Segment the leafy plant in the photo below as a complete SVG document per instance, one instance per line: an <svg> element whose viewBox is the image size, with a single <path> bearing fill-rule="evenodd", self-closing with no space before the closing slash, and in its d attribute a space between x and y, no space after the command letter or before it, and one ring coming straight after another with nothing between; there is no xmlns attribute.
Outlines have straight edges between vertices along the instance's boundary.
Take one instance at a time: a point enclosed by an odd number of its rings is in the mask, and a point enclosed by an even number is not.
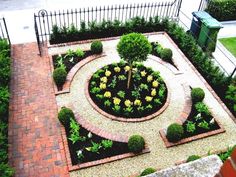
<svg viewBox="0 0 236 177"><path fill-rule="evenodd" d="M131 107L127 107L123 108L124 114L128 116L132 113L133 113L134 109L133 111L133 107L129 106Z"/></svg>
<svg viewBox="0 0 236 177"><path fill-rule="evenodd" d="M198 124L198 127L200 127L204 129L210 129L209 124L209 123L204 120L202 121Z"/></svg>
<svg viewBox="0 0 236 177"><path fill-rule="evenodd" d="M72 118L70 118L70 135L68 139L73 142L71 143L74 144L79 141L85 141L86 139L86 137L82 136L80 136L79 129L80 131L80 127L78 123Z"/></svg>
<svg viewBox="0 0 236 177"><path fill-rule="evenodd" d="M67 50L65 57L66 58L73 58L76 54L73 50L69 49L70 50Z"/></svg>
<svg viewBox="0 0 236 177"><path fill-rule="evenodd" d="M218 155L222 161L223 162L225 162L232 154L235 149L236 149L236 145L235 145L231 147L228 147L227 151L225 152L223 152L219 154Z"/></svg>
<svg viewBox="0 0 236 177"><path fill-rule="evenodd" d="M125 92L120 90L121 91L117 92L117 95L121 98L125 98Z"/></svg>
<svg viewBox="0 0 236 177"><path fill-rule="evenodd" d="M146 84L141 83L140 85L140 89L141 91L144 90L149 90L148 85Z"/></svg>
<svg viewBox="0 0 236 177"><path fill-rule="evenodd" d="M113 105L115 106L111 109L117 113L119 113L121 111L121 107L118 105Z"/></svg>
<svg viewBox="0 0 236 177"><path fill-rule="evenodd" d="M6 119L7 118L4 118L8 116L8 112L9 102L10 95L8 87L0 87L0 104L1 102L0 107L0 116L2 120Z"/></svg>
<svg viewBox="0 0 236 177"><path fill-rule="evenodd" d="M112 148L113 144L113 141L109 140L103 140L102 139L101 144L104 150L111 148Z"/></svg>
<svg viewBox="0 0 236 177"><path fill-rule="evenodd" d="M197 124L191 121L187 121L186 128L187 132L192 133L194 133L196 129L196 128L195 124Z"/></svg>
<svg viewBox="0 0 236 177"><path fill-rule="evenodd" d="M92 141L91 140L92 146L84 148L87 150L87 151L99 154L99 151L101 147L102 147L100 143L96 143Z"/></svg>
<svg viewBox="0 0 236 177"><path fill-rule="evenodd" d="M109 107L110 107L112 103L111 102L110 100L106 100L105 102L104 100L104 106Z"/></svg>
<svg viewBox="0 0 236 177"><path fill-rule="evenodd" d="M108 86L108 87L112 88L116 88L115 87L117 83L117 78L118 77L114 76L111 82Z"/></svg>
<svg viewBox="0 0 236 177"><path fill-rule="evenodd" d="M84 51L79 48L75 51L75 55L80 58L83 58L85 54L84 55Z"/></svg>
<svg viewBox="0 0 236 177"><path fill-rule="evenodd" d="M123 81L127 79L128 78L124 75L119 75L118 77L118 81L119 80Z"/></svg>
<svg viewBox="0 0 236 177"><path fill-rule="evenodd" d="M226 93L225 97L228 102L229 105L232 109L233 110L236 112L236 82L234 85L233 83L229 85L227 90Z"/></svg>
<svg viewBox="0 0 236 177"><path fill-rule="evenodd" d="M152 168L147 168L139 175L141 176L145 176L153 173L156 172L156 169Z"/></svg>
<svg viewBox="0 0 236 177"><path fill-rule="evenodd" d="M131 95L135 98L137 99L140 98L141 95L138 89L134 89L136 90L131 91ZM145 85L144 87L146 88ZM146 84L146 86L147 86L147 85ZM140 87L141 89L141 86Z"/></svg>
<svg viewBox="0 0 236 177"><path fill-rule="evenodd" d="M78 150L77 152L76 150L77 157L79 160L80 161L84 159L83 150Z"/></svg>
<svg viewBox="0 0 236 177"><path fill-rule="evenodd" d="M194 106L197 112L202 114L203 113L206 115L210 115L210 112L207 106L207 104L206 106L203 102L199 102L194 105Z"/></svg>
<svg viewBox="0 0 236 177"><path fill-rule="evenodd" d="M101 92L101 89L98 87L92 87L90 90L91 93L96 94L97 94Z"/></svg>
<svg viewBox="0 0 236 177"><path fill-rule="evenodd" d="M188 157L186 161L187 163L190 162L200 159L201 157L197 155L192 155Z"/></svg>

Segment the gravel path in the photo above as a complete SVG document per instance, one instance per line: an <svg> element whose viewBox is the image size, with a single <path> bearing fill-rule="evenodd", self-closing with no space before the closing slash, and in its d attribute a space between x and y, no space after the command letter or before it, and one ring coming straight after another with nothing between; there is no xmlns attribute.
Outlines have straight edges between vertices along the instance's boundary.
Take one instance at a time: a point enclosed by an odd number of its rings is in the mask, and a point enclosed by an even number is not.
<svg viewBox="0 0 236 177"><path fill-rule="evenodd" d="M73 80L71 86L71 92L67 94L58 95L57 100L58 106L63 106L65 105L71 107L76 113L80 113L88 121L92 124L112 133L118 133L126 135L141 134L145 139L151 152L147 154L138 156L133 158L129 158L106 164L71 172L70 176L74 177L78 176L83 177L113 177L128 176L139 172L148 167L163 168L171 166L176 162L186 159L189 155L196 154L201 155L205 154L210 150L214 151L223 149L236 142L236 126L232 120L213 96L207 89L204 84L194 72L186 61L182 58L180 53L168 39L165 35L150 35L148 40L153 41L158 40L163 46L171 48L174 54L174 61L178 67L181 73L176 75L165 66L161 65L150 57L148 59L144 64L147 66L151 66L154 70L158 70L161 74L168 86L168 90L171 94L170 99L170 103L166 110L162 114L151 120L145 122L135 123L128 123L113 121L99 114L88 102L84 93L84 88L86 84L86 79L92 75L96 70L107 64L119 61L119 57L115 49L118 40L107 41L103 42L104 46L104 50L107 56L93 61L84 66L78 71ZM175 147L169 148L165 148L164 144L159 134L159 130L166 127L171 123L175 122L176 118L180 116L184 106L184 91L181 83L186 83L194 87L202 87L206 94L205 102L209 106L226 130L226 133L213 136ZM79 45L83 48L87 48L88 45L83 46Z"/></svg>

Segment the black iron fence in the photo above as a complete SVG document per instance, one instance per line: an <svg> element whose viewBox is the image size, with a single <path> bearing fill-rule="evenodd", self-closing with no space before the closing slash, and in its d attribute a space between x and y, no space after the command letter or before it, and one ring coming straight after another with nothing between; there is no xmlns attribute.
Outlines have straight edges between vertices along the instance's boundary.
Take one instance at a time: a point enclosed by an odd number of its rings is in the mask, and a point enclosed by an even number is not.
<svg viewBox="0 0 236 177"><path fill-rule="evenodd" d="M201 0L199 6L198 11L202 11L206 9L208 5L209 0Z"/></svg>
<svg viewBox="0 0 236 177"><path fill-rule="evenodd" d="M8 32L5 19L4 17L2 18L0 18L0 39L6 39L7 40L9 44L11 44Z"/></svg>
<svg viewBox="0 0 236 177"><path fill-rule="evenodd" d="M64 10L60 11L49 12L45 10L41 10L36 14L34 14L35 27L35 31L40 53L41 54L41 46L44 42L49 40L49 37L52 32L52 28L55 24L59 27L69 27L73 24L76 28L80 29L81 22L85 22L86 25L94 21L98 23L102 22L103 20L108 21L108 20L112 21L117 20L124 22L132 18L137 16L142 17L149 20L149 17L159 16L161 20L161 18L165 18L167 17L173 19L178 19L179 15L179 11L181 7L182 0L175 0L171 2L148 3L142 4L116 5L107 6L101 7L97 7L81 8L73 10Z"/></svg>

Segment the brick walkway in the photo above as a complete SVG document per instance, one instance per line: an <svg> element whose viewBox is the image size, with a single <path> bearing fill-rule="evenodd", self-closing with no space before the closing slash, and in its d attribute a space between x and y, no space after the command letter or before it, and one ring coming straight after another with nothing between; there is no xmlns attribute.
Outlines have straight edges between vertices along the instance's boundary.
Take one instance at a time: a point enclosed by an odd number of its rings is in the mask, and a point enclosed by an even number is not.
<svg viewBox="0 0 236 177"><path fill-rule="evenodd" d="M60 129L60 124L57 118L57 108L50 71L49 58L45 57L42 58L37 55L37 47L36 43L27 43L29 44L14 45L12 52L13 67L12 67L11 96L10 106L9 129L9 159L10 163L16 170L15 176L24 177L40 176L41 177L60 177L69 176L68 169L67 167Z"/></svg>

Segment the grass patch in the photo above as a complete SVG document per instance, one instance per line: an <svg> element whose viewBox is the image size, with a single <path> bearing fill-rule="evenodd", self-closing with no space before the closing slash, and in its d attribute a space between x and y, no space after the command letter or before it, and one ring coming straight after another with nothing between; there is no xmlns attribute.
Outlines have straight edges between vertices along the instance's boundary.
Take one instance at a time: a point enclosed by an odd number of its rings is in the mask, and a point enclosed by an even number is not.
<svg viewBox="0 0 236 177"><path fill-rule="evenodd" d="M236 44L236 37L232 37L230 38L225 38L219 39L220 41L227 49L228 50L234 55L235 58L236 56L236 46L235 48Z"/></svg>

